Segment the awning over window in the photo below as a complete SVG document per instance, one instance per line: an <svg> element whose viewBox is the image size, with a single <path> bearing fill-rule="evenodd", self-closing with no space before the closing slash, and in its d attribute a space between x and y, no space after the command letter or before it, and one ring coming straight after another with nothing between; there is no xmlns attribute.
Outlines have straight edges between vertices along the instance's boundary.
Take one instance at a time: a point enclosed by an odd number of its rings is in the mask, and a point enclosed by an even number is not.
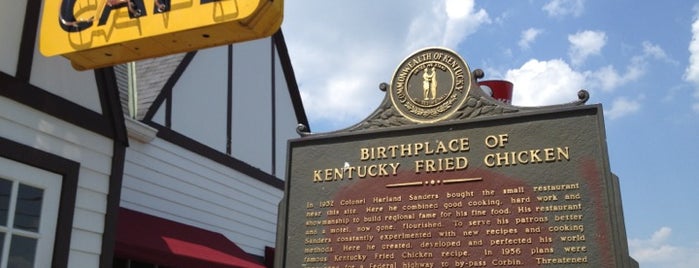
<svg viewBox="0 0 699 268"><path fill-rule="evenodd" d="M127 209L120 208L116 235L115 256L171 267L217 267L265 268L255 257L246 253L234 243L221 234Z"/></svg>

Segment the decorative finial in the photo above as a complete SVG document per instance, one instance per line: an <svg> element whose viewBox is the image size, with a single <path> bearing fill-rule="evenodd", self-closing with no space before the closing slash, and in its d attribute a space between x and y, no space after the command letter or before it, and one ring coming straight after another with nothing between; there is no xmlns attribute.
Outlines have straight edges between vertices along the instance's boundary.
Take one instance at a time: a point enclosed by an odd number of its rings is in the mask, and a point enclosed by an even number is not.
<svg viewBox="0 0 699 268"><path fill-rule="evenodd" d="M379 88L381 91L386 92L388 88L388 84L384 82L383 82L379 84Z"/></svg>
<svg viewBox="0 0 699 268"><path fill-rule="evenodd" d="M308 131L308 127L306 125L299 123L296 128L296 133L303 137L307 136L312 134L312 133Z"/></svg>
<svg viewBox="0 0 699 268"><path fill-rule="evenodd" d="M475 77L475 81L476 80L483 78L484 76L485 75L483 70L481 69L476 69L472 72L474 79Z"/></svg>

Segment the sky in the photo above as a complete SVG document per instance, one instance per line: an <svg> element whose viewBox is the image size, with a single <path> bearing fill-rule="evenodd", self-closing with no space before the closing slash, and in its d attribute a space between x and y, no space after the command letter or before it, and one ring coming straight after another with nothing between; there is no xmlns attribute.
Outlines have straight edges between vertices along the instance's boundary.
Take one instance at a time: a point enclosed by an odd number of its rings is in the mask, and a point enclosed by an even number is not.
<svg viewBox="0 0 699 268"><path fill-rule="evenodd" d="M587 89L591 96L588 104L602 104L611 169L619 176L630 254L644 267L699 267L699 175L693 168L699 166L699 21L699 2L685 0L662 1L612 0L511 0L507 1L437 0L328 1L324 0L286 0L282 28L312 132L326 132L345 128L360 122L378 107L385 94L377 86L382 82L389 83L396 67L410 54L425 47L443 47L456 51L472 68L485 70L484 80L505 79L514 83L513 104L519 106L536 106L566 103L577 99L576 91Z"/></svg>

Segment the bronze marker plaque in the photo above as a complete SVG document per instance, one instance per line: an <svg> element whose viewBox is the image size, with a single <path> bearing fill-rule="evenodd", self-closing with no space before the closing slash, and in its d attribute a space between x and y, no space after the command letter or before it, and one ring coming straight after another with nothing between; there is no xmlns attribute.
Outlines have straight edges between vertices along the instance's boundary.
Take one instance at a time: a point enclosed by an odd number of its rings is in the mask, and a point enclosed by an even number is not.
<svg viewBox="0 0 699 268"><path fill-rule="evenodd" d="M629 267L622 219L614 214L620 207L617 187L609 168L600 105L581 106L564 106L475 119L425 125L415 124L391 128L306 136L289 142L289 164L286 194L281 207L278 265L282 267L382 267L386 268L551 266L556 267ZM422 69L433 73L429 66Z"/></svg>

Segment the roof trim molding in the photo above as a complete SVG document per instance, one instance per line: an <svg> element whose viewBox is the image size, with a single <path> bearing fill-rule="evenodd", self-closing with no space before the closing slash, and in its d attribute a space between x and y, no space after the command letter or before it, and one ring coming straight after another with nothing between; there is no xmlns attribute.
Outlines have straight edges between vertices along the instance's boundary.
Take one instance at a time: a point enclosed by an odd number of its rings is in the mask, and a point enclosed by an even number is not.
<svg viewBox="0 0 699 268"><path fill-rule="evenodd" d="M105 119L103 115L67 100L42 89L22 81L3 72L0 72L0 95L21 103L32 108L60 119L108 138L114 138L113 126Z"/></svg>
<svg viewBox="0 0 699 268"><path fill-rule="evenodd" d="M220 164L228 167L251 177L280 190L284 190L284 181L251 165L231 156L207 146L192 139L173 130L153 122L145 122L149 125L157 129L157 137L161 138L188 150L192 152L200 155Z"/></svg>
<svg viewBox="0 0 699 268"><path fill-rule="evenodd" d="M132 138L140 142L145 143L149 143L156 137L157 133L157 129L150 126L141 122L131 118L125 117L125 123L128 135L128 137Z"/></svg>
<svg viewBox="0 0 699 268"><path fill-rule="evenodd" d="M197 51L188 52L164 85L163 88L150 106L143 118L143 121L150 122L165 100L170 98L172 94L172 90L177 82L189 65L195 56Z"/></svg>
<svg viewBox="0 0 699 268"><path fill-rule="evenodd" d="M128 137L123 113L119 97L119 92L113 67L97 69L94 72L105 121L109 123L113 132L113 149L110 174L105 217L105 223L102 240L100 260L100 267L111 267L113 259L116 223L118 215L123 177L126 149L128 145Z"/></svg>
<svg viewBox="0 0 699 268"><path fill-rule="evenodd" d="M24 20L21 38L21 42L18 55L19 55L15 77L20 80L28 83L30 80L34 54L39 22L40 13L41 11L42 1L27 1L27 3Z"/></svg>
<svg viewBox="0 0 699 268"><path fill-rule="evenodd" d="M291 98L298 123L307 126L307 131L310 131L310 127L306 113L303 104L301 96L295 75L282 31L281 29L272 36L280 61L287 84L289 92Z"/></svg>

